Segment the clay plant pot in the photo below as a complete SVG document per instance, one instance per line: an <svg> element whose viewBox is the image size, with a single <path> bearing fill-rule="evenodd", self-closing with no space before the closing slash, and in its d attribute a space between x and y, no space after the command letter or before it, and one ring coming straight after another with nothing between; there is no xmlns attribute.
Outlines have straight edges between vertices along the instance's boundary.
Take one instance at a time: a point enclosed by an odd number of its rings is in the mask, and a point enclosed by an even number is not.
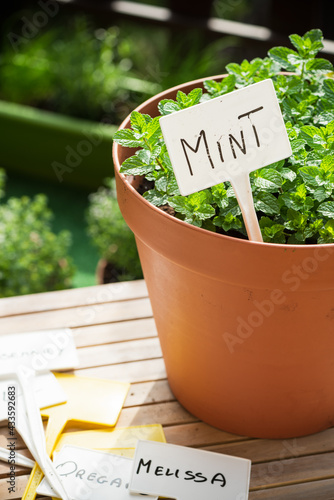
<svg viewBox="0 0 334 500"><path fill-rule="evenodd" d="M251 242L206 231L179 220L147 202L134 188L129 179L119 173L120 164L135 151L114 144L113 150L119 205L126 221L135 234L142 266L148 289L171 388L177 399L192 413L209 424L233 433L255 437L276 438L296 437L316 432L332 426L334 422L334 245L284 245ZM178 89L187 92L203 84L201 79L166 91L145 102L137 110L155 117L158 113L157 104L161 99L174 98ZM128 117L119 128L130 127Z"/></svg>

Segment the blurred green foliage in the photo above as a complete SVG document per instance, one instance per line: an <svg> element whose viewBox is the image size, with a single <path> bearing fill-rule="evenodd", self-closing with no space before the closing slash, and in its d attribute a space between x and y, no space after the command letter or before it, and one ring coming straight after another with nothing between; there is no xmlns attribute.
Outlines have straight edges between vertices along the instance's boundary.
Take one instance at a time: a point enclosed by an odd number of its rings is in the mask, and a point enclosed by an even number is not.
<svg viewBox="0 0 334 500"><path fill-rule="evenodd" d="M142 278L142 272L135 241L134 235L127 225L120 211L116 197L115 180L109 178L105 180L105 186L100 187L96 193L92 193L89 198L90 204L87 212L88 234L99 253L101 257L114 266L117 276L118 281L122 281Z"/></svg>
<svg viewBox="0 0 334 500"><path fill-rule="evenodd" d="M134 99L138 94L151 95L156 89L152 84L135 78L131 71L132 61L122 53L127 52L126 42L120 39L118 28L102 29L95 29L85 17L76 17L63 26L50 28L27 42L20 45L16 53L9 43L0 56L0 98L6 100L53 110L69 115L97 120L104 118L117 119L119 113L125 115L138 102Z"/></svg>
<svg viewBox="0 0 334 500"><path fill-rule="evenodd" d="M0 297L6 297L18 295L70 288L74 271L74 267L68 253L72 237L68 231L62 231L57 235L52 232L51 227L52 214L47 205L47 198L43 195L37 195L33 200L27 197L11 198L5 203L0 203ZM0 169L0 193L3 198L5 176L4 171Z"/></svg>
<svg viewBox="0 0 334 500"><path fill-rule="evenodd" d="M36 35L19 43L15 49L5 37L0 56L0 99L38 107L81 118L118 124L138 105L149 97L165 89L186 81L223 72L227 60L226 51L235 45L235 40L228 36L210 44L198 30L181 30L172 32L167 28L152 26L142 26L129 22L107 28L101 28L89 17L59 14L44 28L39 29ZM65 256L69 246L70 234L63 231L57 236L52 233L50 227L51 215L44 196L38 196L31 200L26 197L10 200L0 206L0 297L69 287L73 269L71 261ZM91 206L88 212L89 233L100 254L116 267L120 280L142 278L142 273L133 235L126 225L119 210L110 179L98 192L91 195ZM18 11L12 20L8 20L5 32L15 31L10 24L16 26L24 14ZM0 191L3 195L3 173L0 177ZM32 18L33 11L24 11L26 18Z"/></svg>
<svg viewBox="0 0 334 500"><path fill-rule="evenodd" d="M0 56L0 99L6 100L52 110L77 117L100 121L109 121L117 124L145 99L167 88L186 81L222 72L226 62L225 49L236 43L229 37L223 38L215 42L208 43L197 30L180 31L175 33L165 28L126 23L106 29L97 27L90 18L76 15L57 20L57 24L40 30L36 36L19 44L15 50L7 39Z"/></svg>

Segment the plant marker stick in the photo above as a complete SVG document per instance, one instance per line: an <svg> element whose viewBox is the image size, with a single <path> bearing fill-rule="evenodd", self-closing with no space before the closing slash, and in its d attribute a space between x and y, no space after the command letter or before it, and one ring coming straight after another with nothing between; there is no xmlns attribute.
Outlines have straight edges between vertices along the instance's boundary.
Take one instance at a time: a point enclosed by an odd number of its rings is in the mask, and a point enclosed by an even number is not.
<svg viewBox="0 0 334 500"><path fill-rule="evenodd" d="M46 441L46 449L49 456L50 456L60 435L69 421L78 421L112 428L116 425L120 412L129 389L129 383L115 382L111 380L76 376L64 374L56 374L56 378L61 385L68 398L66 403L52 407L46 408L41 411L42 416L48 417L48 421L45 435ZM37 493L37 489L43 477L43 472L36 463L29 478L28 484L22 497L22 500L35 500ZM86 397L84 400L81 395L84 390ZM91 402L87 406L87 400Z"/></svg>
<svg viewBox="0 0 334 500"><path fill-rule="evenodd" d="M59 436L65 427L67 423L66 417L63 419L49 417L47 424L45 438L46 436L46 451L49 457L52 452L55 444ZM44 475L45 475L43 470L37 461L34 466L30 475L29 480L24 493L23 492L22 500L35 500L37 493L37 489L42 480ZM54 487L53 486L49 480L50 486Z"/></svg>
<svg viewBox="0 0 334 500"><path fill-rule="evenodd" d="M25 404L29 428L32 439L34 449L30 450L39 464L49 482L61 500L70 500L54 467L52 462L47 454L44 430L40 413L40 410L37 404L31 380L35 373L33 370L29 370L21 365L16 367L14 372L10 373L0 373L1 378L7 377L16 378L20 384Z"/></svg>
<svg viewBox="0 0 334 500"><path fill-rule="evenodd" d="M232 186L234 191L240 208L242 213L243 218L246 228L249 240L259 242L263 242L262 234L260 228L255 210L250 181L249 175L250 174L246 173L241 175L230 180Z"/></svg>
<svg viewBox="0 0 334 500"><path fill-rule="evenodd" d="M25 402L29 426L37 450L40 466L52 487L62 500L70 500L67 494L51 460L47 453L44 429L40 412L40 410L37 404L33 388L21 366L17 368L18 379L22 388Z"/></svg>
<svg viewBox="0 0 334 500"><path fill-rule="evenodd" d="M20 466L27 467L32 469L36 462L23 455L17 452L15 452L15 464ZM10 451L2 447L0 447L0 461L2 461L8 463L8 460L10 456Z"/></svg>
<svg viewBox="0 0 334 500"><path fill-rule="evenodd" d="M196 105L161 117L159 121L181 195L186 196L225 182L231 182L241 210L249 239L258 242L263 241L254 206L249 176L251 172L275 163L291 155L292 151L273 83L270 78Z"/></svg>

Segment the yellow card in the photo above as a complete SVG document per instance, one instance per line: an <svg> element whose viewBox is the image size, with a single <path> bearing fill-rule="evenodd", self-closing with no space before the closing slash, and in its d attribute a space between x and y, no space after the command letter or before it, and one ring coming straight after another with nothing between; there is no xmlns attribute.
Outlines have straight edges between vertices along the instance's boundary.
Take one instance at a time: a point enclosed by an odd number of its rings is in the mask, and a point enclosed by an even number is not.
<svg viewBox="0 0 334 500"><path fill-rule="evenodd" d="M135 449L137 444L138 440L142 440L155 441L165 443L166 440L162 426L159 424L135 426L120 428L116 428L112 430L98 430L74 432L62 434L56 445L55 452L59 452L62 447L66 444L69 445L101 450L122 449Z"/></svg>
<svg viewBox="0 0 334 500"><path fill-rule="evenodd" d="M41 412L42 416L48 417L48 422L46 432L46 443L48 454L51 455L58 439L68 422L84 422L88 424L92 424L111 427L115 426L131 384L102 379L83 377L78 377L73 375L61 374L55 374L57 379L66 393L68 399L66 403L56 406L44 409ZM22 498L22 500L34 500L36 497L36 490L43 476L43 474L38 465L36 464L32 472L27 486Z"/></svg>

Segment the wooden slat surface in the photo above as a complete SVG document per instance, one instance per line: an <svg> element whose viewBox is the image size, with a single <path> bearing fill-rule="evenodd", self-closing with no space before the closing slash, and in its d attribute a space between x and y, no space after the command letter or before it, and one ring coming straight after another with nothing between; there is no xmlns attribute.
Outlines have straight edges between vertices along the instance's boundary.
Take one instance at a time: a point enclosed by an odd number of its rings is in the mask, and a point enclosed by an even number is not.
<svg viewBox="0 0 334 500"><path fill-rule="evenodd" d="M315 435L289 440L263 440L234 435L214 428L200 421L183 408L175 399L168 385L165 368L144 280L137 281L6 299L0 299L0 335L16 332L25 332L47 328L72 327L81 365L74 372L82 376L92 376L130 382L131 386L117 425L122 426L159 423L164 426L167 442L252 459L252 469L249 500L334 500L334 428ZM0 500L19 499L23 493L29 472L24 467L17 467L16 494L9 493L7 481L8 465L0 462ZM6 425L0 422L0 446L6 446ZM30 457L23 441L18 439L17 450Z"/></svg>

